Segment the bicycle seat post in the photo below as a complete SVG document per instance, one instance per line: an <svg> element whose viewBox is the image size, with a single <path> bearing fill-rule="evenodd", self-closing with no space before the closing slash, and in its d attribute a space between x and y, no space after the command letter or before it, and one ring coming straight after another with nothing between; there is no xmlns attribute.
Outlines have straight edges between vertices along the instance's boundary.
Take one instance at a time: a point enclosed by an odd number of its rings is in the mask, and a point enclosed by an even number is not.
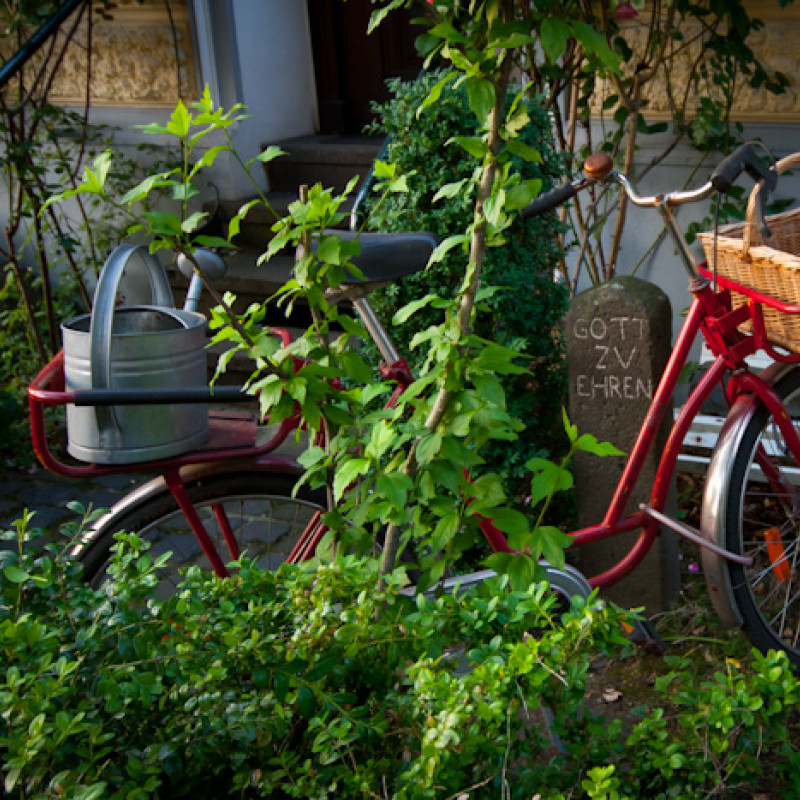
<svg viewBox="0 0 800 800"><path fill-rule="evenodd" d="M400 357L384 327L381 323L368 301L365 297L352 298L353 305L385 362L389 364L394 364L399 361Z"/></svg>

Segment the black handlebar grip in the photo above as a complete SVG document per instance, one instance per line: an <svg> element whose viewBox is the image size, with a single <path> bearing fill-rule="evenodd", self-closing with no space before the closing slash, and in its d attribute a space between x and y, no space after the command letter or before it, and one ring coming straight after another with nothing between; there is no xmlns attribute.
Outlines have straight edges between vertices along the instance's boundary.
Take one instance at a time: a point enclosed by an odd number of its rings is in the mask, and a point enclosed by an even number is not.
<svg viewBox="0 0 800 800"><path fill-rule="evenodd" d="M725 158L718 164L711 177L711 183L718 192L725 193L729 192L735 182L744 170L746 164L752 153L752 148L748 145L743 145Z"/></svg>
<svg viewBox="0 0 800 800"><path fill-rule="evenodd" d="M575 196L579 188L569 182L536 198L518 212L520 216L523 220L542 214L555 208Z"/></svg>
<svg viewBox="0 0 800 800"><path fill-rule="evenodd" d="M759 159L750 145L742 145L718 164L711 177L711 182L715 190L721 193L728 193L742 172L747 172L754 181L763 181L762 194L773 191L777 183L777 175L775 170L764 165Z"/></svg>

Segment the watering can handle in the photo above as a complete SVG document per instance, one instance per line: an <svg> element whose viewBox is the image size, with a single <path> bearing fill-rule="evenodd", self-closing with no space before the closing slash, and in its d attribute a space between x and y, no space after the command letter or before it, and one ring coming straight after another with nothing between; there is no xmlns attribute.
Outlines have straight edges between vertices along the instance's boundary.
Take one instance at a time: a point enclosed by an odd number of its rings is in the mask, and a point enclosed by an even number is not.
<svg viewBox="0 0 800 800"><path fill-rule="evenodd" d="M168 308L174 308L172 292L163 267L145 246L125 244L115 248L107 259L100 274L95 292L91 318L91 336L90 357L92 389L111 389L111 343L117 292L122 275L131 260L138 258L146 270L150 283L152 298L151 304ZM110 406L97 406L95 410L101 445L105 447L118 447L122 445L122 431L114 409Z"/></svg>

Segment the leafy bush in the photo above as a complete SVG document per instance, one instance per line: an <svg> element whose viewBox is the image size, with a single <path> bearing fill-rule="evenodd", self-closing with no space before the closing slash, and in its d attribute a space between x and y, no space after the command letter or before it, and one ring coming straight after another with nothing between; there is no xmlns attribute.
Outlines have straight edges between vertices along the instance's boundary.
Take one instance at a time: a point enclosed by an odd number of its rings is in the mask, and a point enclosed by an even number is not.
<svg viewBox="0 0 800 800"><path fill-rule="evenodd" d="M476 334L520 350L527 359L528 374L507 377L504 381L509 412L528 426L516 445L496 444L487 452L491 467L521 477L527 458L563 446L557 421L565 395L562 352L555 330L566 307L566 290L552 279L561 255L554 215L523 222L518 221L508 230L505 245L487 250L484 272L485 283L499 288L484 301L489 311L477 317ZM390 136L385 159L408 177L408 191L383 198L377 207L370 209L370 228L384 231L429 230L443 240L470 227L474 212L474 197L466 190L437 200L436 194L444 186L470 177L478 162L450 139L457 136L475 136L479 127L467 101L466 91L447 85L437 102L417 117L417 110L444 73L431 72L412 82L388 81L393 98L375 109L378 119L371 130ZM464 256L454 248L439 263L371 295L371 302L386 324L401 307L432 292L444 297L453 296L464 278ZM525 180L540 180L546 191L564 172L552 145L546 110L533 99L523 103L530 120L514 143L522 151L538 150L542 160L513 159L513 166ZM392 333L406 353L414 334L437 320L437 312L430 307L415 314L412 324L392 327Z"/></svg>
<svg viewBox="0 0 800 800"><path fill-rule="evenodd" d="M409 599L398 594L396 581L378 590L376 573L363 561L348 559L310 571L283 567L277 574L254 569L244 561L236 578L222 581L193 570L178 595L162 603L152 598L154 563L138 539L122 534L109 585L96 591L81 583L80 568L50 546L40 555L31 554L24 521L9 536L17 541L16 550L2 553L0 644L7 670L0 682L0 711L7 725L0 742L6 794L13 799L52 796L113 798L254 796L434 798L480 783L492 797L504 781L517 788L512 796L530 796L536 758L548 743L545 730L531 727L530 713L545 703L577 712L587 655L599 643L614 644L620 639L614 614L593 603L574 609L555 626L554 601L540 585L525 593L503 592L489 586L472 595Z"/></svg>
<svg viewBox="0 0 800 800"><path fill-rule="evenodd" d="M758 656L749 669L730 660L712 681L698 682L684 661L658 683L686 709L674 720L655 708L624 741L617 725L592 715L583 703L591 659L602 651L620 654L620 613L592 599L559 616L544 584L516 594L490 582L470 594L411 599L398 592L399 572L380 588L369 562L348 558L312 571L284 567L277 573L264 572L243 561L235 578L222 580L191 570L177 595L164 602L153 599L155 561L137 538L121 533L110 582L97 591L81 583L80 566L65 557L63 545L42 546L24 519L5 535L13 549L0 552L0 650L6 669L0 680L0 760L8 798L176 798L180 797L369 798L526 798L698 797L718 787L758 779L758 756L767 750L782 756L777 775L796 791L797 756L786 723L800 696L800 688L783 655ZM64 531L70 538L81 534L77 524Z"/></svg>

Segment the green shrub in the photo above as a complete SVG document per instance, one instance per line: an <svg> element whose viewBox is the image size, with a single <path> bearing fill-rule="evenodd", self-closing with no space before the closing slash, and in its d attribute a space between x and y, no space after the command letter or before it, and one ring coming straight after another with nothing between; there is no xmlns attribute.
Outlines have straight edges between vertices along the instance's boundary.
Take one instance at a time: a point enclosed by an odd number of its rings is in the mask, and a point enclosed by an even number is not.
<svg viewBox="0 0 800 800"><path fill-rule="evenodd" d="M509 411L528 426L515 446L495 445L486 452L491 468L521 478L524 464L531 456L557 450L563 443L557 419L566 394L562 352L556 329L566 306L566 289L552 280L560 255L555 217L550 215L523 223L518 220L510 230L504 246L487 249L483 283L500 288L484 301L489 313L479 314L476 333L482 337L519 348L528 359L529 374L509 377L505 382ZM460 145L448 143L452 136L477 134L477 122L468 105L465 91L446 86L439 101L417 117L416 110L442 75L434 71L413 82L388 81L393 98L375 108L378 118L371 131L390 136L385 160L396 165L408 176L408 192L392 194L371 210L370 227L382 231L427 230L444 239L469 227L474 214L474 197L466 193L440 200L433 199L442 186L471 176L477 164ZM432 292L451 297L464 276L464 255L455 248L440 263L371 295L371 301L385 324L406 304ZM519 147L531 146L540 152L541 162L513 161L524 179L540 179L547 190L564 173L548 132L548 114L536 101L527 101L526 108L530 121L519 137ZM437 321L434 309L419 311L408 324L390 328L405 353L415 332ZM425 356L412 354L418 361Z"/></svg>
<svg viewBox="0 0 800 800"><path fill-rule="evenodd" d="M615 646L620 639L614 613L593 602L575 609L555 625L553 600L540 585L525 593L504 592L489 584L473 594L413 600L399 595L395 584L378 590L376 572L364 561L348 559L310 571L284 567L276 574L242 565L236 577L224 581L193 571L176 596L162 603L152 599L153 563L137 538L121 535L111 583L97 592L80 582L80 568L51 547L33 555L24 522L11 532L16 549L0 553L0 645L6 670L0 681L0 711L6 727L0 736L0 758L8 798L63 797L142 798L203 797L355 797L440 798L477 784L484 788L474 796L496 797L507 782L514 797L530 797L542 771L536 760L549 744L545 728L533 724L531 714L544 703L577 712L589 653L602 645Z"/></svg>
<svg viewBox="0 0 800 800"><path fill-rule="evenodd" d="M349 558L311 570L284 566L277 574L254 569L244 560L234 578L223 580L191 570L177 595L164 602L153 599L155 562L138 539L121 533L110 582L97 591L82 583L80 566L65 556L63 544L42 546L26 519L4 535L13 549L0 551L0 651L5 669L0 681L0 758L6 798L108 798L112 799L254 797L440 799L464 794L470 798L696 798L731 787L758 785L761 758L771 753L772 781L796 796L798 756L787 723L800 698L800 689L784 655L755 656L750 666L728 659L712 679L700 681L688 660L677 660L658 686L676 714L653 708L624 739L618 723L593 715L585 704L586 679L595 655L621 655L620 613L591 599L560 615L544 584L514 593L493 582L457 597L409 598L398 592L399 572L380 587L370 562ZM81 535L77 525L64 529L68 537Z"/></svg>

